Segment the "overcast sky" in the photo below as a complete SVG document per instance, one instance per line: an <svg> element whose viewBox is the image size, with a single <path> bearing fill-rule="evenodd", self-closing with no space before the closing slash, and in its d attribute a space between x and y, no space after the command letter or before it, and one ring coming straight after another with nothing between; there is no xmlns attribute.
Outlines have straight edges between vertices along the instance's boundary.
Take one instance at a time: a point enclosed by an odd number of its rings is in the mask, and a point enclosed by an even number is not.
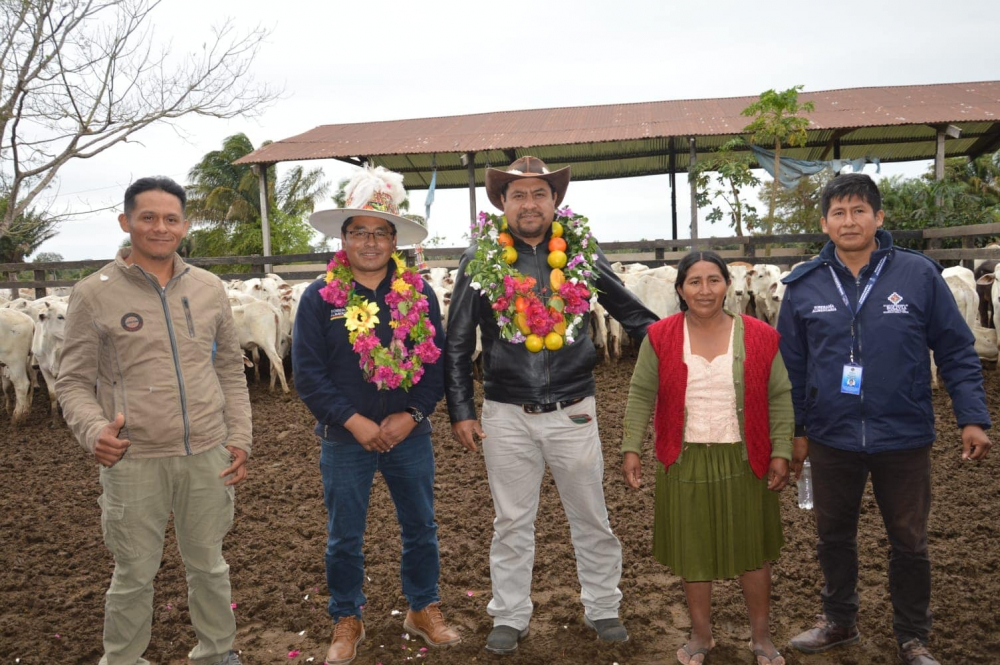
<svg viewBox="0 0 1000 665"><path fill-rule="evenodd" d="M255 78L285 88L285 97L254 120L185 119L175 127L153 127L137 135L138 143L118 146L93 159L64 166L48 203L53 213L119 206L125 187L138 177L163 173L185 184L188 169L229 135L244 131L255 145L296 135L319 125L534 108L756 95L767 89L804 85L806 91L855 87L924 84L1000 79L996 42L1000 29L1000 7L995 0L961 0L945 3L924 0L821 3L780 0L754 5L745 1L476 3L470 2L330 2L233 0L166 0L153 14L153 39L170 43L175 54L197 48L210 37L210 28L231 17L247 29L260 25L272 31L254 69ZM566 202L589 219L597 237L603 241L670 238L669 182L666 175L571 184ZM111 258L123 239L113 210L73 217L39 251L57 252L67 260ZM437 191L430 223L430 231L459 246L468 226L467 190ZM678 220L683 238L690 219L688 188L682 175L678 181ZM322 167L331 184L351 174L351 167L331 159L303 163ZM883 175L922 173L927 163L883 166ZM731 236L728 225L701 222L700 236ZM425 190L411 195L411 210L422 213ZM481 188L476 195L480 208L489 205Z"/></svg>

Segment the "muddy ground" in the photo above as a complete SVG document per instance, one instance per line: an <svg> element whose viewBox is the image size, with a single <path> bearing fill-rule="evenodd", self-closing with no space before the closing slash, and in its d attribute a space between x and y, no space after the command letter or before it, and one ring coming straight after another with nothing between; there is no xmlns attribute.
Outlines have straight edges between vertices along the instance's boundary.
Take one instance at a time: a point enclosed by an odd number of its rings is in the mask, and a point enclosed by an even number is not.
<svg viewBox="0 0 1000 665"><path fill-rule="evenodd" d="M366 547L367 576L366 638L357 664L502 662L507 664L670 663L690 628L680 581L651 558L652 484L627 492L620 476L618 447L631 361L598 367L598 407L606 464L606 491L611 523L624 548L622 616L631 634L628 644L602 647L584 625L569 530L550 476L543 484L537 535L533 596L536 606L530 634L516 654L501 659L482 651L492 622L485 612L490 595L488 556L493 516L483 459L453 443L444 412L434 414L437 473L436 495L442 566L441 591L447 618L461 628L463 644L444 650L420 651L423 642L405 640L401 624L406 608L398 577L399 531L385 484L378 479L373 490ZM16 431L0 420L0 663L96 663L101 654L103 598L114 564L101 539L97 469L64 427L49 429L45 393L37 393L29 423ZM239 632L237 643L245 663L322 663L331 631L324 576L325 515L312 418L299 400L252 385L255 448L249 478L238 490L236 523L224 546L231 569ZM934 500L930 527L935 625L931 646L942 663L1000 663L1000 526L999 448L985 464L963 463L948 397L943 391L934 398L940 436L934 450ZM888 545L870 489L863 507L860 540L861 644L811 658L784 648L792 636L810 625L818 610L821 576L815 559L813 514L799 510L791 487L782 494L782 507L787 543L774 569L772 620L776 643L791 663L892 663L896 657L886 576ZM152 640L146 655L154 664L181 663L196 640L189 624L184 573L170 528L156 588ZM712 663L753 663L746 645L750 632L737 582L716 584L713 615L718 645L709 658ZM985 377L994 421L1000 404L1000 377L991 366ZM648 442L644 460L650 469L654 459Z"/></svg>

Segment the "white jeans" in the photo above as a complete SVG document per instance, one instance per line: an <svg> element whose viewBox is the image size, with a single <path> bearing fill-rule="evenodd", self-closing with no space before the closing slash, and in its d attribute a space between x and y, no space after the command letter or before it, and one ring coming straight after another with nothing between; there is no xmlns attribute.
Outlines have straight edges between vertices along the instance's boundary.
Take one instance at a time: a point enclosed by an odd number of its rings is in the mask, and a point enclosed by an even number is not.
<svg viewBox="0 0 1000 665"><path fill-rule="evenodd" d="M528 626L532 612L530 593L534 553L534 525L546 462L553 475L571 530L585 614L592 621L617 617L622 594L618 588L622 566L621 545L610 528L603 490L604 465L596 418L596 399L589 397L576 404L545 414L527 414L520 406L485 400L482 413L482 426L487 435L482 444L496 516L490 558L493 597L486 608L496 624L523 630Z"/></svg>

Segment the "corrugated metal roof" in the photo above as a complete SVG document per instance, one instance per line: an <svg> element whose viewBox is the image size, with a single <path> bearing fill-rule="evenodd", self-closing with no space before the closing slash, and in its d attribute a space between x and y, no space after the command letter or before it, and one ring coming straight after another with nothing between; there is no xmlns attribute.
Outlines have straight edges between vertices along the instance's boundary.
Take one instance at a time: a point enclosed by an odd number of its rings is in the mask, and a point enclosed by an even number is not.
<svg viewBox="0 0 1000 665"><path fill-rule="evenodd" d="M475 152L476 184L482 185L485 166L505 166L523 154L535 154L554 168L572 163L574 181L668 173L670 137L674 137L676 171L686 171L689 160L689 137L694 136L698 153L710 152L734 135L738 135L750 120L739 113L757 97L740 97L512 111L456 116L320 126L303 134L274 142L237 161L252 164L332 158L349 161L367 160L403 173L408 189L426 189L434 162L438 170L437 188L468 187L468 171L460 162L461 154ZM1000 81L985 82L847 89L800 93L800 101L813 101L816 110L810 114L809 141L804 148L784 149L782 155L805 159L830 159L835 138L839 140L841 158L850 159L867 155L889 162L933 159L936 146L934 125L955 125L962 130L961 138L946 140L947 157L980 154L1000 148Z"/></svg>

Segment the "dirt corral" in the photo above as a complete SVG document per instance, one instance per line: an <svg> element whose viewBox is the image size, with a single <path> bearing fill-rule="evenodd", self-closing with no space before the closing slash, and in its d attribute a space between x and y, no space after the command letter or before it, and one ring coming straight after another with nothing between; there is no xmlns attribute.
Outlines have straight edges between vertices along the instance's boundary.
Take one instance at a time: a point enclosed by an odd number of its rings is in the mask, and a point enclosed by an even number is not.
<svg viewBox="0 0 1000 665"><path fill-rule="evenodd" d="M652 486L649 473L642 491L627 491L621 479L618 447L631 361L598 367L598 407L606 464L605 487L612 525L624 548L622 616L631 634L629 643L602 647L584 625L569 530L550 476L545 479L537 525L531 633L515 655L499 658L482 650L492 622L485 609L490 596L488 555L493 515L483 460L454 443L442 408L433 416L437 467L436 500L441 550L441 590L446 617L460 627L465 641L453 649L420 651L423 642L406 640L401 624L406 607L398 579L399 531L385 484L378 479L373 490L366 543L367 575L366 637L357 664L502 662L511 664L572 663L670 663L689 629L681 582L651 558ZM0 663L96 663L101 654L103 598L114 565L101 539L97 469L64 427L49 430L46 397L39 393L28 424L16 431L0 427ZM324 576L325 515L312 417L297 399L252 386L255 447L248 480L238 488L236 523L224 546L231 571L239 631L237 642L245 663L322 663L331 631ZM942 390L935 399L939 438L934 450L934 499L930 527L935 625L931 646L942 663L1000 663L1000 527L999 448L985 464L963 463L949 399ZM791 487L781 497L787 543L774 569L772 617L776 643L791 663L890 663L896 660L886 576L888 545L870 490L864 503L859 548L861 555L861 644L809 658L787 648L788 639L811 624L819 608L820 573L815 558L815 533L811 513L798 510ZM146 655L154 663L182 663L195 640L189 621L184 572L170 528L156 588L152 641ZM709 658L713 663L751 663L746 613L736 581L716 584L713 617L718 645ZM985 374L994 421L1000 404L1000 378L992 368ZM650 470L654 459L648 443L643 461Z"/></svg>

